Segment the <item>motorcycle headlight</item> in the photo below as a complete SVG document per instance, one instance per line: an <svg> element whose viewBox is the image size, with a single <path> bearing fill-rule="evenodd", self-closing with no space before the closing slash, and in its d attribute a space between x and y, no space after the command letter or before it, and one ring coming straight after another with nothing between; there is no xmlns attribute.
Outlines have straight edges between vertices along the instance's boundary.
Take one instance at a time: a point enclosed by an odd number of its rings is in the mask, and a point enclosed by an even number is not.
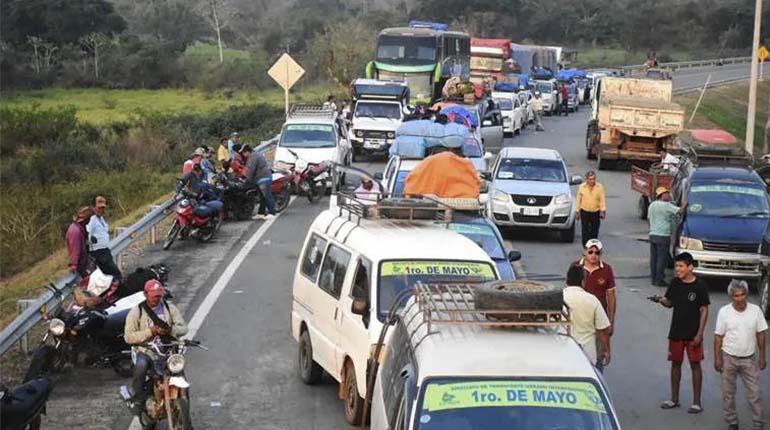
<svg viewBox="0 0 770 430"><path fill-rule="evenodd" d="M492 200L502 203L508 203L510 200L510 196L509 194L499 190L495 189L492 193Z"/></svg>
<svg viewBox="0 0 770 430"><path fill-rule="evenodd" d="M388 132L387 134L387 138L390 139L394 139L395 137L395 132Z"/></svg>
<svg viewBox="0 0 770 430"><path fill-rule="evenodd" d="M556 196L554 199L554 204L557 205L566 205L570 203L571 201L571 196L567 193L563 194L561 194Z"/></svg>
<svg viewBox="0 0 770 430"><path fill-rule="evenodd" d="M297 170L302 171L303 171L308 167L308 163L306 161L302 160L297 160L296 164L295 165Z"/></svg>
<svg viewBox="0 0 770 430"><path fill-rule="evenodd" d="M355 134L357 137L362 138L364 135L364 131L362 130L357 130L356 129Z"/></svg>
<svg viewBox="0 0 770 430"><path fill-rule="evenodd" d="M191 203L190 202L188 199L184 199L179 202L179 208L185 208L189 207Z"/></svg>
<svg viewBox="0 0 770 430"><path fill-rule="evenodd" d="M699 250L703 250L703 245L702 241L697 239L691 238L684 236L680 236L679 243L679 247L683 249L699 251Z"/></svg>
<svg viewBox="0 0 770 430"><path fill-rule="evenodd" d="M55 318L49 321L48 331L54 336L60 336L64 334L65 328L65 323L61 319Z"/></svg>
<svg viewBox="0 0 770 430"><path fill-rule="evenodd" d="M184 369L185 363L185 359L183 355L179 354L172 354L167 360L167 367L170 372L176 374L182 372Z"/></svg>

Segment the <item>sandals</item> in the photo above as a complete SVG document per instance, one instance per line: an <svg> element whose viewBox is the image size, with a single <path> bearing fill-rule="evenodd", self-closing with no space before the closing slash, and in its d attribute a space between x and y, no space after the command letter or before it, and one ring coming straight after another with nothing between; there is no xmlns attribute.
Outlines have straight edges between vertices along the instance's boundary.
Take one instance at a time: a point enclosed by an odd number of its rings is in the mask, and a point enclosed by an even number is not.
<svg viewBox="0 0 770 430"><path fill-rule="evenodd" d="M702 412L704 410L703 409L700 405L696 405L694 404L686 411L690 414L698 414Z"/></svg>
<svg viewBox="0 0 770 430"><path fill-rule="evenodd" d="M675 402L671 400L666 400L660 405L661 409L672 409L680 407L680 403L679 402Z"/></svg>

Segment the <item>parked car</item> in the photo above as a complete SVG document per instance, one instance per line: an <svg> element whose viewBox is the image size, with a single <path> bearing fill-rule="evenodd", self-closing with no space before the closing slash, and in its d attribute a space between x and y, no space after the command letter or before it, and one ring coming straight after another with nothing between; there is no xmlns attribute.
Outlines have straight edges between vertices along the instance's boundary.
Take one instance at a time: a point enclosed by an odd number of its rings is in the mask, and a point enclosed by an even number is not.
<svg viewBox="0 0 770 430"><path fill-rule="evenodd" d="M409 90L407 85L402 82L380 81L368 79L357 79L351 84L353 99L353 109L351 113L349 137L353 146L354 154L387 155L390 145L394 142L396 129L400 126L403 119L403 112L409 99Z"/></svg>
<svg viewBox="0 0 770 430"><path fill-rule="evenodd" d="M515 270L511 264L521 259L521 253L516 250L506 251L505 244L502 235L497 227L491 220L484 216L477 213L469 212L461 212L457 211L454 215L453 221L449 223L439 223L436 225L444 227L463 235L481 247L492 259L495 263L501 280L516 280Z"/></svg>
<svg viewBox="0 0 770 430"><path fill-rule="evenodd" d="M474 122L479 125L473 128L472 134L479 139L484 149L490 149L497 150L503 146L504 139L503 124L503 116L497 104L490 97L477 104L469 105L462 104L460 105L469 111L474 119Z"/></svg>
<svg viewBox="0 0 770 430"><path fill-rule="evenodd" d="M569 177L565 163L558 151L550 149L506 147L500 152L493 167L488 206L488 216L499 226L520 227L530 229L546 229L558 231L562 241L573 242L575 233L575 217L573 209L573 199L570 187L582 183L582 179L579 175Z"/></svg>
<svg viewBox="0 0 770 430"><path fill-rule="evenodd" d="M505 135L514 135L519 134L526 124L525 118L526 110L522 106L517 94L506 92L493 92L492 96L502 112L503 118L503 131Z"/></svg>

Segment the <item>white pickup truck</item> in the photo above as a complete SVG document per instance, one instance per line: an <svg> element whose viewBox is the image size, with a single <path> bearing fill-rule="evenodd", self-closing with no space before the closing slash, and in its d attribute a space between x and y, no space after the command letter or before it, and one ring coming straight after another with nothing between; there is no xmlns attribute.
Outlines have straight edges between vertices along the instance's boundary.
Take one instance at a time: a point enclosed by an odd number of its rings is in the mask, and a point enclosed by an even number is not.
<svg viewBox="0 0 770 430"><path fill-rule="evenodd" d="M389 149L395 138L395 132L402 122L407 101L409 100L409 89L406 83L391 81L380 81L368 79L356 79L352 85L353 106L350 117L351 125L349 132L349 136L354 149L354 155L387 155Z"/></svg>

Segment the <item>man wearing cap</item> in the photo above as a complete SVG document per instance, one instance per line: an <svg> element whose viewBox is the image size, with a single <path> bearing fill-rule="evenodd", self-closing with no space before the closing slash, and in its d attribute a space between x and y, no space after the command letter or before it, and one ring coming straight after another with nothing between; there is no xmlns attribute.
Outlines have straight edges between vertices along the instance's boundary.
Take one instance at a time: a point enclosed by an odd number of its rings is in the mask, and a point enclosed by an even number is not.
<svg viewBox="0 0 770 430"><path fill-rule="evenodd" d="M91 207L83 206L78 209L73 215L72 221L67 230L65 237L69 258L68 265L70 272L75 273L83 277L88 275L90 260L88 252L87 239L87 234L85 226L90 220L92 213Z"/></svg>
<svg viewBox="0 0 770 430"><path fill-rule="evenodd" d="M230 136L230 138L227 143L227 146L229 154L229 160L233 160L237 151L233 147L234 145L239 144L239 136L238 132L232 132Z"/></svg>
<svg viewBox="0 0 770 430"><path fill-rule="evenodd" d="M658 286L666 286L665 279L665 269L667 265L669 257L670 238L675 215L679 212L679 208L671 202L671 197L668 189L664 187L658 187L655 192L656 198L648 207L648 219L650 227L649 233L650 251L650 274L653 285Z"/></svg>
<svg viewBox="0 0 770 430"><path fill-rule="evenodd" d="M124 333L125 342L133 347L135 354L135 362L132 389L134 411L137 415L141 413L147 394L144 390L144 383L148 369L152 364L152 360L144 345L166 337L177 338L187 333L188 328L178 308L172 304L163 299L165 291L163 286L158 280L148 280L144 286L144 292L145 300L130 310L126 318Z"/></svg>
<svg viewBox="0 0 770 430"><path fill-rule="evenodd" d="M100 195L96 195L92 202L92 215L86 227L89 236L90 254L94 259L98 267L103 273L120 279L122 275L118 267L115 263L109 247L109 225L104 217L104 213L107 205L105 196Z"/></svg>
<svg viewBox="0 0 770 430"><path fill-rule="evenodd" d="M609 330L611 326L610 322L598 299L583 288L583 284L585 273L581 267L573 265L569 268L566 278L566 285L563 291L563 300L569 310L571 327L570 334L579 344L592 363L601 363L604 367L610 363L610 341Z"/></svg>
<svg viewBox="0 0 770 430"><path fill-rule="evenodd" d="M613 270L611 266L601 260L601 255L603 248L602 242L597 239L590 239L585 245L583 258L572 264L584 268L584 276L583 285L584 289L595 296L600 302L610 321L609 334L611 337L614 331L617 304L616 301L616 286ZM596 363L596 367L600 370L604 369L601 360Z"/></svg>
<svg viewBox="0 0 770 430"><path fill-rule="evenodd" d="M200 164L202 159L205 154L204 148L200 147L195 149L195 150L189 159L184 162L183 167L182 174L184 175L190 172L194 165Z"/></svg>

